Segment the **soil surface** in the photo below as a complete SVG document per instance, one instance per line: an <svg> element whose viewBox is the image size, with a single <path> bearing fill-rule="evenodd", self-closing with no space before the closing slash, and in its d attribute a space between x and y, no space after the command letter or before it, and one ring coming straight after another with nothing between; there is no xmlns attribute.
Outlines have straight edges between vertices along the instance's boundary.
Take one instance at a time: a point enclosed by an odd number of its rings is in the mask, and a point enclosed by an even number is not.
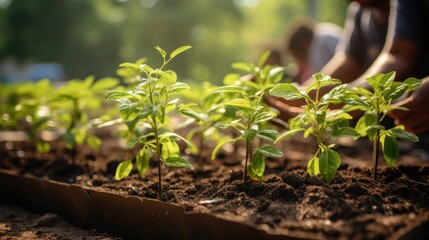
<svg viewBox="0 0 429 240"><path fill-rule="evenodd" d="M305 170L308 159L312 157L314 144L310 141L304 142L293 139L283 142L286 155L284 159L267 159L265 181L261 183L250 180L243 181L241 158L242 146L232 146L233 152L226 151L218 156L218 160L201 163L198 157L189 157L194 165L193 169L163 169L163 188L162 201L181 204L186 211L208 213L235 221L244 222L266 230L301 232L316 239L384 239L397 236L429 220L429 164L426 151L417 146L401 143L401 157L396 168L387 168L382 162L379 171L379 179L373 180L370 169L371 143L363 141L353 142L344 141L337 144L343 162L334 179L329 185L318 177L309 175ZM144 177L140 177L135 169L130 177L118 182L113 179L116 167L121 161L131 158L132 154L124 149L114 140L103 142L102 149L97 152L83 147L78 150L77 158L73 161L61 145L54 146L50 154L34 154L27 142L0 142L0 168L13 170L18 169L21 174L30 174L38 177L70 183L75 183L96 189L128 195L150 198L158 198L157 171L155 162L151 163L152 167Z"/></svg>
<svg viewBox="0 0 429 240"><path fill-rule="evenodd" d="M84 240L82 239L91 240L119 240L123 238L114 237L105 233L102 233L96 230L85 230L71 225L67 223L56 214L48 213L41 215L26 211L21 208L5 205L0 205L0 239L7 240L73 240L77 239Z"/></svg>

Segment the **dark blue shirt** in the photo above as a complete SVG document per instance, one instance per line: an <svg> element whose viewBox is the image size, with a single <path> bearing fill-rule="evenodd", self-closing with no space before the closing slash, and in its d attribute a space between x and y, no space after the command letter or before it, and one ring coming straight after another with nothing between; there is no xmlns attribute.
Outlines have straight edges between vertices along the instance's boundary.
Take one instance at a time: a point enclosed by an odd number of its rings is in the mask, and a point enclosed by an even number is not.
<svg viewBox="0 0 429 240"><path fill-rule="evenodd" d="M387 34L388 24L388 18L383 22L378 23L375 19L373 9L361 7L357 2L351 2L348 9L346 22L343 33L338 48L340 50L344 50L347 55L354 57L363 68L368 68L375 60L383 48Z"/></svg>
<svg viewBox="0 0 429 240"><path fill-rule="evenodd" d="M429 0L398 0L396 11L396 20L394 32L394 39L405 39L414 42L418 47L418 55L416 70L416 76L421 78L429 76Z"/></svg>

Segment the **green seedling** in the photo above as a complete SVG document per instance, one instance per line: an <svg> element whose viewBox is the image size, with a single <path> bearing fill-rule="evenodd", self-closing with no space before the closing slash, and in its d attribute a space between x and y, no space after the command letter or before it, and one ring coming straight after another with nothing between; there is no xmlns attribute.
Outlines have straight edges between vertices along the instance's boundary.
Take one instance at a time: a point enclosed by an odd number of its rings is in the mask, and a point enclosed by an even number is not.
<svg viewBox="0 0 429 240"><path fill-rule="evenodd" d="M53 89L51 82L46 78L35 83L27 82L9 88L9 92L5 106L8 106L8 111L2 114L4 119L15 125L16 129L20 129L25 132L31 142L35 144L36 150L40 153L44 153L49 152L50 148L49 143L41 138L42 131L46 130L51 117L50 116L50 109L47 103L48 97Z"/></svg>
<svg viewBox="0 0 429 240"><path fill-rule="evenodd" d="M90 76L83 80L77 79L70 80L62 87L57 90L51 100L54 111L54 116L59 127L63 126L64 128L63 138L66 144L66 147L71 150L71 156L73 161L75 161L78 145L87 144L94 149L98 149L101 143L101 139L100 139L89 131L94 127L97 117L97 112L102 106L102 97L105 93L106 89L116 86L118 83L117 79L109 78L105 78L95 81L94 77Z"/></svg>
<svg viewBox="0 0 429 240"><path fill-rule="evenodd" d="M267 109L263 104L263 97L267 91L282 79L283 73L283 68L279 67L263 66L270 52L265 52L259 60L258 66L252 63L239 63L233 64L233 68L252 74L252 80L242 81L239 74L230 74L225 77L224 82L226 86L219 87L214 90L213 94L221 94L225 98L223 105L227 107L233 107L236 111L235 118L228 122L224 121L217 123L216 127L225 128L231 127L239 132L238 137L221 142L215 147L212 153L212 160L216 157L217 152L227 143L234 143L238 141L245 141L246 150L243 182L247 176L258 181L263 181L265 166L264 157L282 157L283 153L272 145L261 145L253 149L255 139L262 139L273 142L277 137L277 131L263 128L269 120L273 119L275 114Z"/></svg>
<svg viewBox="0 0 429 240"><path fill-rule="evenodd" d="M341 80L333 79L329 76L318 73L313 75L315 82L307 87L306 92L301 92L292 84L286 83L278 85L271 89L270 94L273 96L281 97L287 100L305 99L306 103L304 107L304 112L293 118L290 122L290 129L278 137L276 141L293 135L299 132L304 132L304 137L312 135L317 139L318 148L314 156L309 162L307 168L307 172L311 175L320 175L328 183L332 181L341 162L340 156L333 148L334 144L327 145L326 143L330 138L347 137L359 137L359 133L349 126L348 120L352 118L350 115L342 110L330 110L330 104L340 104L346 92L346 84L340 85ZM332 85L338 85L329 92L322 96L319 96L320 88ZM315 91L317 96L313 100L309 95L310 91Z"/></svg>
<svg viewBox="0 0 429 240"><path fill-rule="evenodd" d="M417 142L419 137L404 130L404 126L397 126L387 130L381 123L388 113L393 110L408 110L403 107L397 107L391 106L392 101L401 97L405 93L414 90L420 86L421 80L414 78L410 78L402 82L394 82L395 72L391 72L387 74L378 74L367 79L367 82L372 89L372 92L362 87L356 87L350 90L350 93L345 100L350 110L360 109L365 113L358 121L355 128L358 133L362 136L367 136L373 143L373 178L377 179L377 170L380 142L383 151L384 159L389 166L393 167L396 163L398 159L399 153L397 138L413 142Z"/></svg>
<svg viewBox="0 0 429 240"><path fill-rule="evenodd" d="M106 98L113 100L119 103L119 107L122 118L129 127L135 128L138 123L142 124L145 130L141 135L135 137L127 146L131 148L138 144L142 146L135 159L139 174L143 176L148 169L151 156L155 156L158 161L158 189L159 199L161 196L162 185L161 172L161 162L168 167L181 167L192 168L191 163L181 155L179 146L176 142L181 139L191 147L193 147L189 141L170 130L168 126L169 118L167 114L177 108L178 104L179 98L171 98L176 95L189 88L189 85L177 81L177 77L175 72L171 70L163 70L174 57L192 47L188 46L182 46L172 52L167 60L167 55L165 51L159 47L155 47L162 57L163 63L160 68L155 69L146 64L140 63L124 63L120 65L124 72L129 73L127 77L132 78L138 83L131 91L121 90L113 90L108 92ZM125 178L130 174L133 168L133 160L128 160L119 164L115 177L118 180ZM179 111L197 115L185 106L181 106Z"/></svg>
<svg viewBox="0 0 429 240"><path fill-rule="evenodd" d="M186 137L190 141L194 140L195 135L198 140L198 150L201 164L206 161L206 146L208 146L210 142L216 142L225 141L226 135L220 132L213 126L218 122L227 117L225 109L221 103L224 100L220 94L211 94L217 87L208 82L204 82L196 86L192 86L192 90L183 92L184 101L190 102L191 103L179 106L179 110L185 107L189 108L180 112L190 118L181 124L180 128L191 127ZM193 111L189 111L190 108Z"/></svg>

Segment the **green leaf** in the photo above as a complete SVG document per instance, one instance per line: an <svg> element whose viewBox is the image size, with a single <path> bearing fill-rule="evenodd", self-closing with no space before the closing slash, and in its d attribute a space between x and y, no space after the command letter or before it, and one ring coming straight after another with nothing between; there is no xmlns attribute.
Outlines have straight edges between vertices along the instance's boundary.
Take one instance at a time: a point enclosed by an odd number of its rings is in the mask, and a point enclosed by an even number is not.
<svg viewBox="0 0 429 240"><path fill-rule="evenodd" d="M132 161L130 160L126 160L128 161L121 162L118 166L116 170L115 176L115 180L120 180L128 176L131 172L133 168Z"/></svg>
<svg viewBox="0 0 429 240"><path fill-rule="evenodd" d="M404 83L408 85L408 87L407 91L412 91L418 88L421 84L421 80L416 78L409 78L405 80Z"/></svg>
<svg viewBox="0 0 429 240"><path fill-rule="evenodd" d="M231 106L243 109L252 109L254 108L250 105L249 101L245 100L246 99L236 98L238 99L234 99L224 102L224 105Z"/></svg>
<svg viewBox="0 0 429 240"><path fill-rule="evenodd" d="M419 140L419 138L414 134L406 131L398 126L389 130L395 137L400 138L403 140L413 142L418 142Z"/></svg>
<svg viewBox="0 0 429 240"><path fill-rule="evenodd" d="M130 131L132 131L135 127L139 121L140 120L139 117L137 117L131 120L126 120L125 123Z"/></svg>
<svg viewBox="0 0 429 240"><path fill-rule="evenodd" d="M332 85L341 84L341 82L340 80L331 78L331 76L320 73L317 73L313 75L316 81L316 86L317 84L318 88L321 88L325 86Z"/></svg>
<svg viewBox="0 0 429 240"><path fill-rule="evenodd" d="M396 163L398 159L399 154L399 150L398 145L396 138L386 135L382 141L381 139L381 143L383 151L384 158L387 164L391 167L393 167Z"/></svg>
<svg viewBox="0 0 429 240"><path fill-rule="evenodd" d="M277 83L283 79L283 77L285 69L282 67L277 67L272 69L271 69L269 73L269 83Z"/></svg>
<svg viewBox="0 0 429 240"><path fill-rule="evenodd" d="M237 137L236 139L230 139L222 141L217 144L213 150L211 155L211 159L215 159L218 152L224 145L229 143L233 143L237 141Z"/></svg>
<svg viewBox="0 0 429 240"><path fill-rule="evenodd" d="M64 139L66 143L66 146L68 149L72 149L74 147L76 142L75 141L75 135L69 132L67 132L66 134L65 132Z"/></svg>
<svg viewBox="0 0 429 240"><path fill-rule="evenodd" d="M294 85L287 83L281 83L283 84L279 84L274 87L269 91L270 95L278 97L281 97L287 100L294 100L303 98L303 96L300 92Z"/></svg>
<svg viewBox="0 0 429 240"><path fill-rule="evenodd" d="M406 91L408 87L408 85L406 84L394 82L391 86L387 88L382 97L388 100L391 99L396 99L402 96Z"/></svg>
<svg viewBox="0 0 429 240"><path fill-rule="evenodd" d="M189 90L191 88L188 84L179 82L176 82L172 87L170 92L173 93L177 93L181 92L185 90Z"/></svg>
<svg viewBox="0 0 429 240"><path fill-rule="evenodd" d="M174 157L170 157L165 160L165 163L167 167L177 167L192 168L192 164L187 160L183 157L181 156L172 156Z"/></svg>
<svg viewBox="0 0 429 240"><path fill-rule="evenodd" d="M166 138L165 137L161 143L162 148L161 146L162 159L166 160L167 159L170 157L177 156L180 154L180 149L177 143L174 141L170 139Z"/></svg>
<svg viewBox="0 0 429 240"><path fill-rule="evenodd" d="M74 138L75 142L79 145L82 145L84 142L87 135L87 131L84 129L77 129L74 134Z"/></svg>
<svg viewBox="0 0 429 240"><path fill-rule="evenodd" d="M275 141L277 137L278 133L277 131L273 130L259 130L257 134L257 136L263 139L271 141Z"/></svg>
<svg viewBox="0 0 429 240"><path fill-rule="evenodd" d="M245 72L251 72L253 68L253 67L246 63L238 62L232 64L232 68L237 70L241 70Z"/></svg>
<svg viewBox="0 0 429 240"><path fill-rule="evenodd" d="M259 152L255 152L252 157L252 160L249 166L246 166L248 171L248 176L258 181L263 181L263 179L265 168L264 158L262 154Z"/></svg>
<svg viewBox="0 0 429 240"><path fill-rule="evenodd" d="M41 127L50 120L50 117L48 116L44 116L39 118L34 122L33 127L33 129L39 129Z"/></svg>
<svg viewBox="0 0 429 240"><path fill-rule="evenodd" d="M366 126L369 126L379 124L376 121L376 116L371 112L365 112L364 117Z"/></svg>
<svg viewBox="0 0 429 240"><path fill-rule="evenodd" d="M166 70L168 71L156 71L155 74L159 76L158 83L166 85L171 85L177 82L177 76L175 72L171 70Z"/></svg>
<svg viewBox="0 0 429 240"><path fill-rule="evenodd" d="M179 111L182 115L195 119L195 120L200 122L204 122L204 119L200 116L201 115L191 110L187 109L184 109Z"/></svg>
<svg viewBox="0 0 429 240"><path fill-rule="evenodd" d="M223 84L227 86L235 84L239 81L240 81L241 75L236 73L230 73L226 75L225 76L223 79Z"/></svg>
<svg viewBox="0 0 429 240"><path fill-rule="evenodd" d="M262 112L258 113L255 117L255 119L253 123L254 124L260 123L264 123L266 122L274 117L273 115L267 112Z"/></svg>
<svg viewBox="0 0 429 240"><path fill-rule="evenodd" d="M360 133L358 132L354 129L350 127L341 127L332 132L332 136L333 138L346 137L351 137L355 138L360 137Z"/></svg>
<svg viewBox="0 0 429 240"><path fill-rule="evenodd" d="M193 47L190 46L182 46L178 48L173 51L170 55L170 59L174 58L176 56L181 53L182 53L191 48Z"/></svg>
<svg viewBox="0 0 429 240"><path fill-rule="evenodd" d="M342 85L337 86L331 90L326 94L322 97L321 101L324 102L338 104L342 102L342 98L344 95L346 91L346 84L342 84Z"/></svg>
<svg viewBox="0 0 429 240"><path fill-rule="evenodd" d="M129 120L131 118L135 118L137 114L137 109L138 103L136 102L125 102L120 105L119 110L123 119L125 120Z"/></svg>
<svg viewBox="0 0 429 240"><path fill-rule="evenodd" d="M92 89L92 90L96 91L105 90L111 88L112 88L118 85L119 81L117 79L113 78L106 77L98 80L93 84Z"/></svg>
<svg viewBox="0 0 429 240"><path fill-rule="evenodd" d="M165 50L164 50L158 46L155 47L155 48L161 55L164 60L165 60L166 54Z"/></svg>
<svg viewBox="0 0 429 240"><path fill-rule="evenodd" d="M306 129L302 128L298 128L296 129L290 130L283 133L279 135L275 141L275 143L276 143L282 139L285 138L292 136L297 133L301 131L303 131Z"/></svg>
<svg viewBox="0 0 429 240"><path fill-rule="evenodd" d="M308 163L307 168L307 172L312 176L320 174L319 165L319 158L316 156L314 156Z"/></svg>
<svg viewBox="0 0 429 240"><path fill-rule="evenodd" d="M269 50L267 50L263 52L260 56L258 62L258 66L262 66L266 64L265 63L270 55L271 55L271 51Z"/></svg>
<svg viewBox="0 0 429 240"><path fill-rule="evenodd" d="M372 126L368 126L366 129L367 134L370 141L374 141L375 138L378 131L386 129L385 128L385 127L381 125L370 125Z"/></svg>
<svg viewBox="0 0 429 240"><path fill-rule="evenodd" d="M276 148L270 145L265 145L256 149L257 152L259 152L264 155L270 157L283 157L283 152L282 152Z"/></svg>
<svg viewBox="0 0 429 240"><path fill-rule="evenodd" d="M230 85L228 86L223 86L215 88L212 92L212 94L215 93L245 93L244 88L240 86Z"/></svg>
<svg viewBox="0 0 429 240"><path fill-rule="evenodd" d="M358 106L364 109L365 110L370 108L371 106L369 102L365 100L360 98L344 98L343 100L347 105L354 106Z"/></svg>
<svg viewBox="0 0 429 240"><path fill-rule="evenodd" d="M314 133L314 129L313 127L309 127L304 131L303 136L304 138L308 138L308 136L311 136L309 135Z"/></svg>
<svg viewBox="0 0 429 240"><path fill-rule="evenodd" d="M159 109L159 106L155 106L150 103L146 103L143 107L143 109L138 113L138 117L141 118L145 118L149 116L155 116L157 113Z"/></svg>
<svg viewBox="0 0 429 240"><path fill-rule="evenodd" d="M316 120L318 124L321 124L325 122L326 120L326 110L323 108L320 109L319 108L315 114Z"/></svg>
<svg viewBox="0 0 429 240"><path fill-rule="evenodd" d="M395 72L391 72L386 74L379 73L381 74L377 74L368 78L367 79L368 84L374 89L377 90L382 90L382 88L389 87L392 83L394 80L395 76Z"/></svg>
<svg viewBox="0 0 429 240"><path fill-rule="evenodd" d="M303 113L301 113L297 116L293 118L290 122L290 130L293 130L299 128L303 128L305 124L310 118L309 114L305 112Z"/></svg>
<svg viewBox="0 0 429 240"><path fill-rule="evenodd" d="M127 148L132 148L137 144L143 144L145 143L147 138L150 137L154 136L154 133L149 133L143 136L139 136L134 138L127 144Z"/></svg>
<svg viewBox="0 0 429 240"><path fill-rule="evenodd" d="M136 157L136 165L140 176L144 176L148 169L149 169L150 157L151 157L150 152L146 151L146 148L142 148L144 149L141 149Z"/></svg>
<svg viewBox="0 0 429 240"><path fill-rule="evenodd" d="M128 62L124 62L126 63L122 63L118 66L121 67L128 67L140 70L140 68L139 64L132 63Z"/></svg>
<svg viewBox="0 0 429 240"><path fill-rule="evenodd" d="M50 151L50 144L47 142L43 141L39 141L37 142L36 143L36 148L39 153L46 153Z"/></svg>
<svg viewBox="0 0 429 240"><path fill-rule="evenodd" d="M96 136L92 135L88 135L88 137L86 139L87 144L92 148L95 149L99 149L100 145L101 147L102 140Z"/></svg>
<svg viewBox="0 0 429 240"><path fill-rule="evenodd" d="M326 182L330 183L335 175L337 170L340 165L341 161L339 154L333 150L329 148L327 148L322 150L319 157L319 167L320 173L322 177Z"/></svg>
<svg viewBox="0 0 429 240"><path fill-rule="evenodd" d="M363 137L367 135L367 134L366 130L367 126L365 122L365 116L361 116L363 117L360 117L355 127L355 129L360 135L361 136Z"/></svg>
<svg viewBox="0 0 429 240"><path fill-rule="evenodd" d="M163 141L164 137L165 138L175 139L173 138L179 139L185 143L190 148L193 153L197 151L196 146L189 141L185 138L173 132L165 132L159 136L161 141Z"/></svg>
<svg viewBox="0 0 429 240"><path fill-rule="evenodd" d="M253 129L249 129L245 130L243 134L246 139L250 141L251 141L255 138L257 134L257 130Z"/></svg>

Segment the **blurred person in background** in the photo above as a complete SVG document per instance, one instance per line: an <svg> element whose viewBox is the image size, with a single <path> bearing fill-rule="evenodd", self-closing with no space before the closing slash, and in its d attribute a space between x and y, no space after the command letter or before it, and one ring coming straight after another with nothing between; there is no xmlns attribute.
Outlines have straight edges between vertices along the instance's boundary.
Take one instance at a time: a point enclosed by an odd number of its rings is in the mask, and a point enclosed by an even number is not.
<svg viewBox="0 0 429 240"><path fill-rule="evenodd" d="M396 81L402 81L409 77L423 78L422 86L401 102L395 105L407 107L410 111L400 111L392 112L391 116L396 119L396 124L403 124L407 130L416 133L426 133L425 141L428 141L427 133L429 129L429 33L428 29L429 25L429 0L397 0L392 3L397 5L392 8L393 17L390 22L389 32L385 47L380 55L373 64L353 85L362 85L366 84L366 78L380 72L396 71Z"/></svg>
<svg viewBox="0 0 429 240"><path fill-rule="evenodd" d="M341 80L345 83L349 83L353 81L363 74L374 62L381 52L385 43L389 24L390 0L354 0L350 2L347 12L347 15L340 41L336 50L335 54L320 71L321 72L330 76ZM281 98L270 97L265 99L268 104L279 110L279 117L286 121L302 112L301 106L305 104L304 100L287 101ZM310 84L315 80L308 78L302 84L302 88ZM329 91L329 88L325 88L320 92L323 94ZM319 71L313 71L309 74L313 74Z"/></svg>
<svg viewBox="0 0 429 240"><path fill-rule="evenodd" d="M329 23L316 23L300 21L296 23L291 32L287 34L287 52L296 60L298 67L298 71L295 77L296 81L301 84L312 75L312 73L319 71L333 56L341 35L341 28L335 24Z"/></svg>

